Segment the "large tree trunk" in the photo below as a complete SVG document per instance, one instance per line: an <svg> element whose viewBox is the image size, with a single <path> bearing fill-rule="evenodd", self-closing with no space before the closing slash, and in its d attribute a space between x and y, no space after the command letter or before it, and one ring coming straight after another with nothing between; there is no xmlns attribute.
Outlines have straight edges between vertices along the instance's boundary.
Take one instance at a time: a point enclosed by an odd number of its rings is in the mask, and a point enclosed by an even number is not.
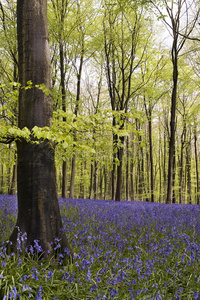
<svg viewBox="0 0 200 300"><path fill-rule="evenodd" d="M12 242L12 250L16 250L18 229L23 233L27 232L27 238L25 246L34 245L34 240L39 240L44 252L48 251L53 252L54 250L50 243L54 242L55 238L61 238L61 251L64 252L64 248L70 249L66 235L64 234L57 196L56 185L56 172L54 158L54 144L49 140L40 140L39 144L26 141L22 139L17 141L18 167L17 173L18 201L18 212L17 223L10 238ZM52 115L52 99L51 95L45 95L42 91L35 87L35 85L44 84L51 91L51 72L47 25L47 1L33 0L17 0L17 23L18 43L19 65L19 80L22 87L19 93L19 127L22 128L26 127L31 130L35 126L42 127L51 125ZM33 85L31 89L23 89L31 79Z"/></svg>

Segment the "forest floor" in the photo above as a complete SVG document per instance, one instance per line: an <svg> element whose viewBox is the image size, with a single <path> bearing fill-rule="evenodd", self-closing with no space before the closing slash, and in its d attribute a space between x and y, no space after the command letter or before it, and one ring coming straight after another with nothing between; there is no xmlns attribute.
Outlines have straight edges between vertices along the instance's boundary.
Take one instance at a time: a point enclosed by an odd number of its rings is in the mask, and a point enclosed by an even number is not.
<svg viewBox="0 0 200 300"><path fill-rule="evenodd" d="M123 300L140 299L179 299L183 300L200 299L200 206L175 204L171 205L134 201L130 202L126 201L116 202L111 200L59 199L62 217L65 230L75 254L75 261L62 266L62 254L58 258L58 267L54 268L50 261L43 261L37 258L25 257L21 254L20 249L18 254L8 256L5 252L5 244L16 221L17 209L17 196L0 195L0 240L1 244L0 251L0 298L4 300L11 299L58 299L69 300L118 299Z"/></svg>

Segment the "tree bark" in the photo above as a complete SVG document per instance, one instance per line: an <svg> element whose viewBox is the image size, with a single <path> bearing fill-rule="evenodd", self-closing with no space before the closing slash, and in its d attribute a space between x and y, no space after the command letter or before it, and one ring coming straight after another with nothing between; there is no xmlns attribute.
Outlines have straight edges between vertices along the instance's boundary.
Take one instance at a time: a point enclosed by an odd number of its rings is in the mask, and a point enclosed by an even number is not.
<svg viewBox="0 0 200 300"><path fill-rule="evenodd" d="M186 124L184 119L183 127L183 131L181 135L181 150L180 157L179 174L179 202L180 204L183 203L183 153L185 144L186 134Z"/></svg>
<svg viewBox="0 0 200 300"><path fill-rule="evenodd" d="M17 171L17 165L18 164L14 163L13 168L12 177L10 186L8 194L11 195L15 195L16 193L16 187ZM16 157L16 152L15 155Z"/></svg>
<svg viewBox="0 0 200 300"><path fill-rule="evenodd" d="M34 241L38 239L44 252L53 252L55 247L49 243L56 241L55 238L60 238L61 250L64 254L65 248L71 251L67 238L64 232L59 208L56 187L56 173L54 157L54 144L49 140L40 140L38 144L21 139L17 141L18 167L17 173L18 201L18 214L16 226L11 234L10 241L12 242L11 251L16 251L18 230L23 233L27 232L27 239L24 246L34 246ZM19 126L21 129L25 127L31 130L35 126L42 127L51 125L52 117L52 99L51 95L46 95L34 85L43 84L51 91L51 69L47 25L47 1L36 0L32 1L26 0L17 0L17 25L18 43L19 65L19 79L21 86L19 93ZM33 84L32 88L28 89L24 89L30 79Z"/></svg>
<svg viewBox="0 0 200 300"><path fill-rule="evenodd" d="M97 199L98 195L97 196L98 192L98 163L95 158L94 165L94 178L93 187L94 195L94 199Z"/></svg>
<svg viewBox="0 0 200 300"><path fill-rule="evenodd" d="M107 173L106 166L104 166L104 200L108 199L107 198Z"/></svg>
<svg viewBox="0 0 200 300"><path fill-rule="evenodd" d="M129 187L129 175L130 171L129 164L129 138L127 135L127 153L126 168L126 200L128 201L130 200Z"/></svg>
<svg viewBox="0 0 200 300"><path fill-rule="evenodd" d="M151 117L152 119L151 113L151 109L149 109L148 122L149 138L149 146L150 162L150 174L151 190L151 202L154 202L154 178L153 165L154 167L153 160L153 151L152 134L152 122Z"/></svg>
<svg viewBox="0 0 200 300"><path fill-rule="evenodd" d="M65 113L66 111L66 97L65 80L64 61L64 56L63 41L61 37L59 42L60 58L60 69L61 83L62 101L62 109ZM67 196L67 175L66 177L67 169L67 165L65 159L62 163L62 198L66 198ZM63 23L63 12L61 15L61 20ZM63 122L66 122L66 119L67 118L63 117Z"/></svg>
<svg viewBox="0 0 200 300"><path fill-rule="evenodd" d="M71 172L70 187L70 192L69 197L72 199L74 199L75 182L75 178L76 166L76 153L74 153L72 159L71 168Z"/></svg>
<svg viewBox="0 0 200 300"><path fill-rule="evenodd" d="M178 55L176 47L177 47L176 42L177 42L175 39L174 44L172 51L173 72L173 87L171 101L171 112L170 131L169 150L168 171L168 183L167 196L166 203L171 205L172 201L173 174L174 170L174 163L175 143L176 122L176 103L177 93L178 73Z"/></svg>
<svg viewBox="0 0 200 300"><path fill-rule="evenodd" d="M186 168L187 172L186 170L187 178L187 203L190 204L192 203L191 192L192 192L191 189L191 131L190 133L189 139L186 149Z"/></svg>
<svg viewBox="0 0 200 300"><path fill-rule="evenodd" d="M93 162L91 162L91 166L90 179L90 188L89 195L89 199L92 199L93 197L93 186L94 182L93 184L94 176L94 169Z"/></svg>
<svg viewBox="0 0 200 300"><path fill-rule="evenodd" d="M197 147L197 133L196 126L195 124L194 131L194 141L195 155L195 159L196 175L196 183L197 191L196 202L199 206L200 202L199 187L199 178L198 163Z"/></svg>
<svg viewBox="0 0 200 300"><path fill-rule="evenodd" d="M117 178L116 193L115 200L117 201L121 201L122 197L122 175L123 171L122 166L123 160L122 162L123 156L123 147L121 147L123 146L124 142L124 137L122 137L121 140L122 140L122 146L120 146L120 148L118 148L118 153L117 151L118 158L118 162L119 160L117 167Z"/></svg>
<svg viewBox="0 0 200 300"><path fill-rule="evenodd" d="M74 113L77 118L80 103L81 86L81 82L82 70L83 66L85 49L84 48L84 35L83 33L81 44L81 52L80 63L78 72L77 77L77 91L75 107ZM76 152L75 150L73 155L72 162L71 176L70 187L70 198L74 199L74 187L75 181L76 163ZM74 132L74 139L76 142L76 132Z"/></svg>

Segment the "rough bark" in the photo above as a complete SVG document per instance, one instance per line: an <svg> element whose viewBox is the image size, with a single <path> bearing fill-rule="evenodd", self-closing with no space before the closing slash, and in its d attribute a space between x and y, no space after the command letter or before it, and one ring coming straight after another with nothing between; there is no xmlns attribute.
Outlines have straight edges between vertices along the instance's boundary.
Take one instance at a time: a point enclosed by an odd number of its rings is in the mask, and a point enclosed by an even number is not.
<svg viewBox="0 0 200 300"><path fill-rule="evenodd" d="M12 250L16 250L18 230L27 233L27 238L25 246L34 245L34 240L39 240L41 246L44 252L54 252L53 246L49 243L54 242L55 238L60 238L61 252L66 248L71 251L67 238L64 232L58 203L56 187L56 172L54 158L54 144L49 140L40 140L38 144L21 139L17 141L18 167L17 173L18 201L18 214L16 226L11 234ZM19 94L19 127L22 128L26 127L31 130L35 126L42 127L51 125L52 115L52 99L51 95L45 95L42 91L35 87L35 85L44 84L51 91L51 73L50 58L47 25L47 1L36 0L32 1L26 0L17 0L17 25L18 43L19 65L19 79L21 84L21 88ZM33 86L31 89L23 89L31 79Z"/></svg>

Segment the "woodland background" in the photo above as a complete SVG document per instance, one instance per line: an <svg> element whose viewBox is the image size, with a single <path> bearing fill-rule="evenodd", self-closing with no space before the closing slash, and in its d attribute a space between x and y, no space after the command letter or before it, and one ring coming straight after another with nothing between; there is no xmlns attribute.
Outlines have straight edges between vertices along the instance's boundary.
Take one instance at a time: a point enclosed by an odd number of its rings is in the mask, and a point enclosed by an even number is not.
<svg viewBox="0 0 200 300"><path fill-rule="evenodd" d="M178 63L178 83L176 87L175 144L173 151L173 186L172 203L199 203L199 163L200 155L199 146L200 106L199 101L200 75L198 3L186 1L135 2L131 1L48 0L48 9L49 35L52 69L52 92L54 104L54 119L52 127L41 130L35 127L34 132L40 138L52 138L56 144L56 156L58 195L65 198L115 199L118 194L118 200L137 200L157 202L165 202L167 197L168 169L168 161L170 149L172 91L174 91L174 56ZM18 69L16 15L16 1L6 0L0 2L0 38L1 42L0 61L0 138L0 193L16 194L16 144L12 139L8 145L9 134L5 142L3 137L5 132L18 137L17 119L18 115ZM38 88L48 93L43 85ZM25 88L31 88L31 80ZM175 57L174 47L176 43L177 48Z"/></svg>

